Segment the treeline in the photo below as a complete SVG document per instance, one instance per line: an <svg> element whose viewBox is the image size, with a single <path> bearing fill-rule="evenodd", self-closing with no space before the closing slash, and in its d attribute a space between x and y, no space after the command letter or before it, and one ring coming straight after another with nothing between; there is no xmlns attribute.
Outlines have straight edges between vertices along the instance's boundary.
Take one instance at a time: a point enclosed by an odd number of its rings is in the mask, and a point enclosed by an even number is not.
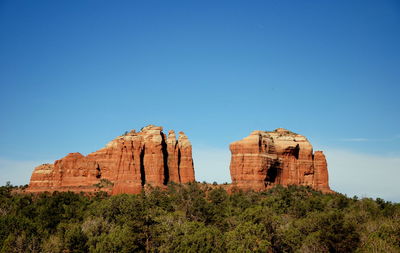
<svg viewBox="0 0 400 253"><path fill-rule="evenodd" d="M349 198L340 194L324 194L305 187L277 187L266 192L235 192L229 195L223 188L196 183L184 185L169 184L168 190L151 189L138 195L121 195L109 197L102 193L92 196L68 192L36 195L17 194L11 185L0 187L0 252L182 252L400 252L400 205L381 200Z"/></svg>

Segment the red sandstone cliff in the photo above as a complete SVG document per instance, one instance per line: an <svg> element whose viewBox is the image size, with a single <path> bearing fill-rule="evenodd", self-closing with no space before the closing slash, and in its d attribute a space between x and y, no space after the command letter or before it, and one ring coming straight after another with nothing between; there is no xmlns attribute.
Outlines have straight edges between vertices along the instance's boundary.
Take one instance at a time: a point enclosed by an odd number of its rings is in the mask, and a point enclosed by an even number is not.
<svg viewBox="0 0 400 253"><path fill-rule="evenodd" d="M272 132L260 131L254 131L247 137L230 145L230 149L232 154L230 168L233 186L243 189L261 190L273 187L278 184L286 186L289 185L305 185L324 192L330 192L328 181L328 176L327 163L322 151L313 152L312 146L304 136L296 134L285 129L279 128Z"/></svg>
<svg viewBox="0 0 400 253"><path fill-rule="evenodd" d="M28 192L59 191L94 192L102 189L113 194L126 193L139 193L144 185L160 186L165 185L169 182L184 183L195 181L191 143L183 132L179 132L179 137L177 141L174 132L170 131L168 137L162 132L162 127L149 125L137 133L133 130L125 135L118 137L109 143L104 148L90 154L85 157L79 153L72 153L52 164L46 164L36 167L31 177Z"/></svg>

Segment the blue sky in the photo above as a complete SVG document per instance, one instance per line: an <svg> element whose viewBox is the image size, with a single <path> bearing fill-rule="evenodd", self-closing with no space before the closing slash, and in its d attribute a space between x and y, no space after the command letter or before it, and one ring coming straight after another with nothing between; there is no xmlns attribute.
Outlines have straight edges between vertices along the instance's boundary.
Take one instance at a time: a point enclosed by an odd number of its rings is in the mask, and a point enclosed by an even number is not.
<svg viewBox="0 0 400 253"><path fill-rule="evenodd" d="M34 166L46 161L55 161L70 152L90 153L102 147L110 140L127 130L140 128L149 124L162 125L167 130L172 129L185 131L193 143L197 177L199 181L229 181L229 143L247 136L253 129L270 130L283 127L307 136L317 150L322 148L327 154L332 188L350 195L381 197L400 202L400 187L391 179L400 177L400 3L396 1L118 1L2 1L0 3L0 185L9 180L16 184L27 183Z"/></svg>

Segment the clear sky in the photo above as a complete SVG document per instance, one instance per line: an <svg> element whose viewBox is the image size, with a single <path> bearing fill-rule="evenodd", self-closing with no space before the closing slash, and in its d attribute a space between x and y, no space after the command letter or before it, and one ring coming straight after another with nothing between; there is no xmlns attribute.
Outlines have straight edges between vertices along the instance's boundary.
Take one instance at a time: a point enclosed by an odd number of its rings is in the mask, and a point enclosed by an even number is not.
<svg viewBox="0 0 400 253"><path fill-rule="evenodd" d="M0 184L10 181L14 184L27 184L33 167L43 162L51 162L71 152L89 153L102 147L109 141L127 130L140 128L149 124L162 125L166 129L183 130L193 143L197 180L229 182L229 143L247 136L252 130L271 130L282 127L307 136L316 150L323 149L327 155L332 188L342 193L400 201L400 98L400 1L280 1L79 1L0 1Z"/></svg>

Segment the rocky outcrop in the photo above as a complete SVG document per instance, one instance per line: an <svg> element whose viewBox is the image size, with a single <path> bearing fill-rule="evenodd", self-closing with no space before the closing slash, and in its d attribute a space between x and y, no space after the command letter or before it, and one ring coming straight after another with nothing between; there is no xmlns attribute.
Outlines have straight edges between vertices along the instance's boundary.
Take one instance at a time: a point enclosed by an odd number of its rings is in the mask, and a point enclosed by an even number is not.
<svg viewBox="0 0 400 253"><path fill-rule="evenodd" d="M326 160L324 154L320 151L313 152L313 147L305 137L282 128L271 132L263 131L254 131L247 137L230 145L230 149L232 154L230 168L231 175L233 186L238 188L247 190L251 189L257 191L273 187L278 184L286 186L289 185L305 185L326 192L330 192L328 181L328 173Z"/></svg>
<svg viewBox="0 0 400 253"><path fill-rule="evenodd" d="M191 169L193 166L192 152L192 148L191 144L188 139L188 138L183 132L179 132L178 145L178 160L182 171L180 174L180 181L183 183L187 183L193 181L192 178L194 178L194 170Z"/></svg>
<svg viewBox="0 0 400 253"><path fill-rule="evenodd" d="M330 192L331 190L328 183L329 179L328 173L327 164L325 156L322 151L316 151L314 154L314 164L315 174L314 178L313 187L324 192Z"/></svg>
<svg viewBox="0 0 400 253"><path fill-rule="evenodd" d="M169 131L168 138L162 131L162 127L150 125L138 132L132 131L116 138L109 143L104 148L85 156L78 153L72 153L54 163L41 165L35 168L27 192L60 191L93 192L101 190L114 194L125 193L138 193L145 185L162 186L170 182L181 183L191 182L195 180L191 146L190 142L184 133L180 131L178 141L173 131Z"/></svg>
<svg viewBox="0 0 400 253"><path fill-rule="evenodd" d="M54 172L54 165L52 164L43 164L41 165L36 167L33 172L31 177L29 186L30 188L39 189L45 189L53 186L54 182L53 178Z"/></svg>

